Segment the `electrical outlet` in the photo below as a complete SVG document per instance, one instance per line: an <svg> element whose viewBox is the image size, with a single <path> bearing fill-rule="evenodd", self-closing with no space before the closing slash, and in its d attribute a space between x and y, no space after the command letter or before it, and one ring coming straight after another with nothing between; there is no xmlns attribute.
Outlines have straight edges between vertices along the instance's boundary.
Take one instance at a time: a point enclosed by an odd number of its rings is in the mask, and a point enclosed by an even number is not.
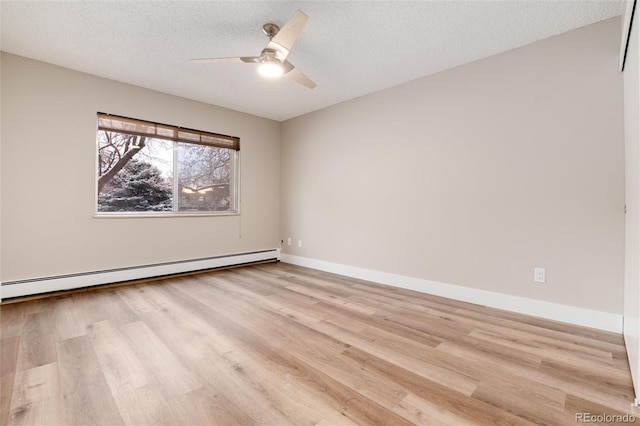
<svg viewBox="0 0 640 426"><path fill-rule="evenodd" d="M303 246L302 240L298 240L298 247L300 248L304 247Z"/></svg>
<svg viewBox="0 0 640 426"><path fill-rule="evenodd" d="M534 282L545 283L546 281L546 272L545 268L534 268Z"/></svg>
<svg viewBox="0 0 640 426"><path fill-rule="evenodd" d="M290 247L292 244L292 238L290 237L288 237L287 242L287 243Z"/></svg>

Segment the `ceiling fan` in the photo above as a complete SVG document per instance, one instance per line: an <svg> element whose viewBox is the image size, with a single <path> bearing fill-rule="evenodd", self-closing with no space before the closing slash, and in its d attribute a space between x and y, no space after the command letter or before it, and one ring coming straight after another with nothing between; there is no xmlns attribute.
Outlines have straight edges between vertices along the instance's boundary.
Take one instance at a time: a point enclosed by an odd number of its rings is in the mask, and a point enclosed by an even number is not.
<svg viewBox="0 0 640 426"><path fill-rule="evenodd" d="M304 26L308 18L302 11L297 10L293 17L281 28L272 23L263 24L263 31L270 40L259 56L214 58L191 59L191 62L200 63L234 62L255 63L259 63L258 72L263 76L275 78L283 75L308 88L313 89L317 84L295 67L287 58L295 42L301 33Z"/></svg>

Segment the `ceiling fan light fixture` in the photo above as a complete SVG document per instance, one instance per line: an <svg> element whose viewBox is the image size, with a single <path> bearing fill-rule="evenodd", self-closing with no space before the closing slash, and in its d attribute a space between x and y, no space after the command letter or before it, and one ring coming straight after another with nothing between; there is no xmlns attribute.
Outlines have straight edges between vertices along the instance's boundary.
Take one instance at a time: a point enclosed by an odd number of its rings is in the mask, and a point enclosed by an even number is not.
<svg viewBox="0 0 640 426"><path fill-rule="evenodd" d="M279 61L274 59L270 59L260 63L259 68L258 66L258 71L262 76L270 78L276 78L282 76L284 72L283 64Z"/></svg>

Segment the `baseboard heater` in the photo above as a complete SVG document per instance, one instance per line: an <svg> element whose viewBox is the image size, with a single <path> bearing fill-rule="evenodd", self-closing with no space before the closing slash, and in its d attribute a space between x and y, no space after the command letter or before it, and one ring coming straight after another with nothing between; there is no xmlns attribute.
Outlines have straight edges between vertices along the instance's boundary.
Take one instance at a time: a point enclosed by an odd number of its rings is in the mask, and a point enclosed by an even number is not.
<svg viewBox="0 0 640 426"><path fill-rule="evenodd" d="M280 259L280 249L265 250L178 261L86 272L54 276L3 282L0 287L0 300L33 295L95 286L164 276L205 270Z"/></svg>

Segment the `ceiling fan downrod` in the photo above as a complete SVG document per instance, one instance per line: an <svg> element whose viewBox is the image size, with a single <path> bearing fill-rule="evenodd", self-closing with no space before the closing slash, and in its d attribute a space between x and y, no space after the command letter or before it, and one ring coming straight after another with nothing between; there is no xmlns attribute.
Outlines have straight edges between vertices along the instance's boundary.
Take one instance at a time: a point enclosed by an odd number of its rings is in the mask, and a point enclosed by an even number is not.
<svg viewBox="0 0 640 426"><path fill-rule="evenodd" d="M273 39L280 29L276 24L271 23L267 23L263 25L263 31L267 37L269 37L270 40Z"/></svg>

